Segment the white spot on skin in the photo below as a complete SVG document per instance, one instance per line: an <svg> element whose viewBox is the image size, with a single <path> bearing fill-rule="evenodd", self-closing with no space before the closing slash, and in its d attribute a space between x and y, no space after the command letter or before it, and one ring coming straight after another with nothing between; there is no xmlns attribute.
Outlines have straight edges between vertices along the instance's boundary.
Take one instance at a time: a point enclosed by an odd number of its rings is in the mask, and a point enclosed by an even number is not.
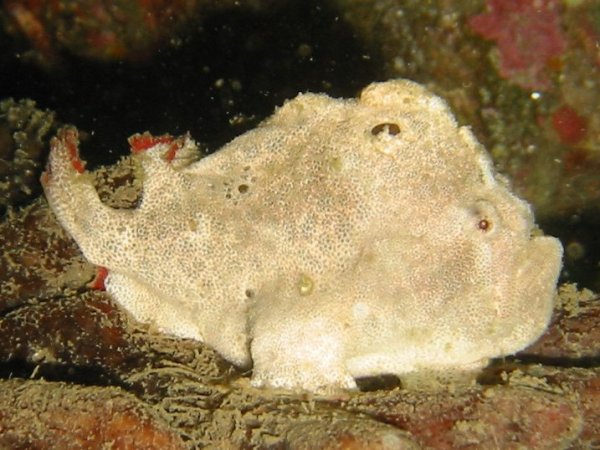
<svg viewBox="0 0 600 450"><path fill-rule="evenodd" d="M368 315L370 311L370 310L369 306L364 303L356 303L354 306L353 311L353 315L355 319L360 320L364 320Z"/></svg>
<svg viewBox="0 0 600 450"><path fill-rule="evenodd" d="M312 278L305 274L301 274L301 275L298 281L297 285L299 293L302 296L306 296L310 295L313 291L314 287L314 282Z"/></svg>

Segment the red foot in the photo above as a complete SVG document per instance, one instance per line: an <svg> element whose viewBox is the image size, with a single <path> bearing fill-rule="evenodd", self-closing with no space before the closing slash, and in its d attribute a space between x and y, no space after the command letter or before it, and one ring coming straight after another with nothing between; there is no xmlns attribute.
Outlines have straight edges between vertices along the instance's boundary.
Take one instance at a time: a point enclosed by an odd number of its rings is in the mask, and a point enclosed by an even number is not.
<svg viewBox="0 0 600 450"><path fill-rule="evenodd" d="M108 269L101 266L96 266L96 274L94 279L88 285L91 289L100 290L105 290L105 280L108 274Z"/></svg>
<svg viewBox="0 0 600 450"><path fill-rule="evenodd" d="M49 185L50 178L49 169L43 171L40 178L41 185L45 187Z"/></svg>
<svg viewBox="0 0 600 450"><path fill-rule="evenodd" d="M79 173L83 173L85 170L85 164L79 157L78 145L79 143L78 132L76 128L71 126L65 126L59 130L56 137L52 138L50 145L51 147L51 151L53 151L60 146L64 146L68 151L72 166Z"/></svg>
<svg viewBox="0 0 600 450"><path fill-rule="evenodd" d="M165 159L169 162L175 158L177 151L183 146L184 138L174 138L170 135L166 134L159 136L152 136L149 132L145 132L142 134L137 133L128 139L132 153L136 154L147 150L158 144L171 144L165 155Z"/></svg>
<svg viewBox="0 0 600 450"><path fill-rule="evenodd" d="M140 153L149 149L153 147L158 144L169 143L173 142L173 138L170 134L165 134L161 136L153 136L147 131L142 134L138 133L133 135L129 137L128 141L130 145L132 153Z"/></svg>

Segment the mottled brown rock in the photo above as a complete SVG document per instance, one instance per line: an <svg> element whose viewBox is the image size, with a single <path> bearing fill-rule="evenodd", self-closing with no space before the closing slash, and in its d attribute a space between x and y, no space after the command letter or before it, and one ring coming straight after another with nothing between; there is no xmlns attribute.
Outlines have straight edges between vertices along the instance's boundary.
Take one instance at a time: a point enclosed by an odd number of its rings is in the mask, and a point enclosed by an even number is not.
<svg viewBox="0 0 600 450"><path fill-rule="evenodd" d="M542 359L548 363L567 365L588 364L600 361L600 320L600 297L594 293L586 289L578 291L575 285L563 285L560 289L559 303L555 309L551 323L546 332L533 344L518 354L520 358L529 360L534 359Z"/></svg>
<svg viewBox="0 0 600 450"><path fill-rule="evenodd" d="M600 444L600 369L596 368L592 370L576 369L564 371L558 376L556 382L561 381L561 385L569 388L578 393L580 402L580 409L584 416L584 420L583 427L579 435L573 444L571 448L597 448Z"/></svg>
<svg viewBox="0 0 600 450"><path fill-rule="evenodd" d="M364 412L379 420L410 431L416 440L426 448L445 449L460 448L471 445L475 448L515 448L515 442L525 448L561 448L576 437L581 427L582 415L575 400L555 393L529 387L495 386L482 389L477 387L461 392L441 392L436 394L416 393L397 391L392 394L378 393L369 398L357 398L348 403L347 409Z"/></svg>
<svg viewBox="0 0 600 450"><path fill-rule="evenodd" d="M17 308L3 315L0 319L0 335L4 344L0 352L0 357L5 361L16 359L29 363L43 365L57 364L62 365L107 367L110 371L126 366L135 366L135 360L141 358L141 352L135 348L129 331L125 331L122 314L105 294L92 292L81 296L49 300Z"/></svg>
<svg viewBox="0 0 600 450"><path fill-rule="evenodd" d="M219 378L230 366L222 361L214 352L191 341L175 340L135 328L127 317L104 292L90 291L81 295L64 298L59 298L22 306L0 316L0 341L4 343L0 348L0 361L7 362L20 361L35 368L38 375L50 375L69 367L94 371L101 378L109 377L115 382L128 383L135 391L140 376L128 382L126 378L152 364L157 370L165 357L173 364L185 364L191 367L202 362L202 367L197 374L212 379ZM145 380L144 390L149 394L160 387Z"/></svg>
<svg viewBox="0 0 600 450"><path fill-rule="evenodd" d="M293 426L287 433L287 441L296 450L336 450L340 449L349 450L369 449L374 450L417 450L422 448L409 434L389 425L367 420L362 421L358 418L354 420L340 420L330 423L316 420L304 422Z"/></svg>
<svg viewBox="0 0 600 450"><path fill-rule="evenodd" d="M40 198L30 205L17 211L10 211L5 221L0 224L0 246L3 250L0 256L0 311L15 307L29 298L46 299L62 294L66 290L75 290L84 286L94 276L94 269L81 255L76 245L57 224L55 217L48 208L44 199Z"/></svg>
<svg viewBox="0 0 600 450"><path fill-rule="evenodd" d="M7 380L0 382L0 447L15 449L91 449L143 449L177 450L186 448L184 442L174 431L169 429L158 413L132 396L116 388L87 387L39 381Z"/></svg>

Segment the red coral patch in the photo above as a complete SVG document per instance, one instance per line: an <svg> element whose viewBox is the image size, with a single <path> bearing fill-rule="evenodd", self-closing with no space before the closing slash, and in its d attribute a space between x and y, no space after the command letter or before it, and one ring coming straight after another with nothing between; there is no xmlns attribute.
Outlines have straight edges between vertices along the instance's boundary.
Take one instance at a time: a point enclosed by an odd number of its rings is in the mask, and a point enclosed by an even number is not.
<svg viewBox="0 0 600 450"><path fill-rule="evenodd" d="M552 124L554 129L557 133L559 138L562 143L569 145L577 144L585 137L587 129L587 120L581 116L572 108L565 105L556 110L552 115Z"/></svg>

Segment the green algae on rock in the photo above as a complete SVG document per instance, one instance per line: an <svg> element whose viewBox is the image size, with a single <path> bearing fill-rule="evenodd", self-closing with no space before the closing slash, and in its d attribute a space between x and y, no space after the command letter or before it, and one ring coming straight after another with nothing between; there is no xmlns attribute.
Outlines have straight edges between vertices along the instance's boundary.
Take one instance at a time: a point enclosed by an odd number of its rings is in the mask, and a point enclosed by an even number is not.
<svg viewBox="0 0 600 450"><path fill-rule="evenodd" d="M37 108L35 101L28 99L22 99L18 101L10 98L0 101L0 213L4 212L7 207L23 204L39 195L41 190L38 181L46 154L47 146L50 136L57 130L54 112Z"/></svg>

